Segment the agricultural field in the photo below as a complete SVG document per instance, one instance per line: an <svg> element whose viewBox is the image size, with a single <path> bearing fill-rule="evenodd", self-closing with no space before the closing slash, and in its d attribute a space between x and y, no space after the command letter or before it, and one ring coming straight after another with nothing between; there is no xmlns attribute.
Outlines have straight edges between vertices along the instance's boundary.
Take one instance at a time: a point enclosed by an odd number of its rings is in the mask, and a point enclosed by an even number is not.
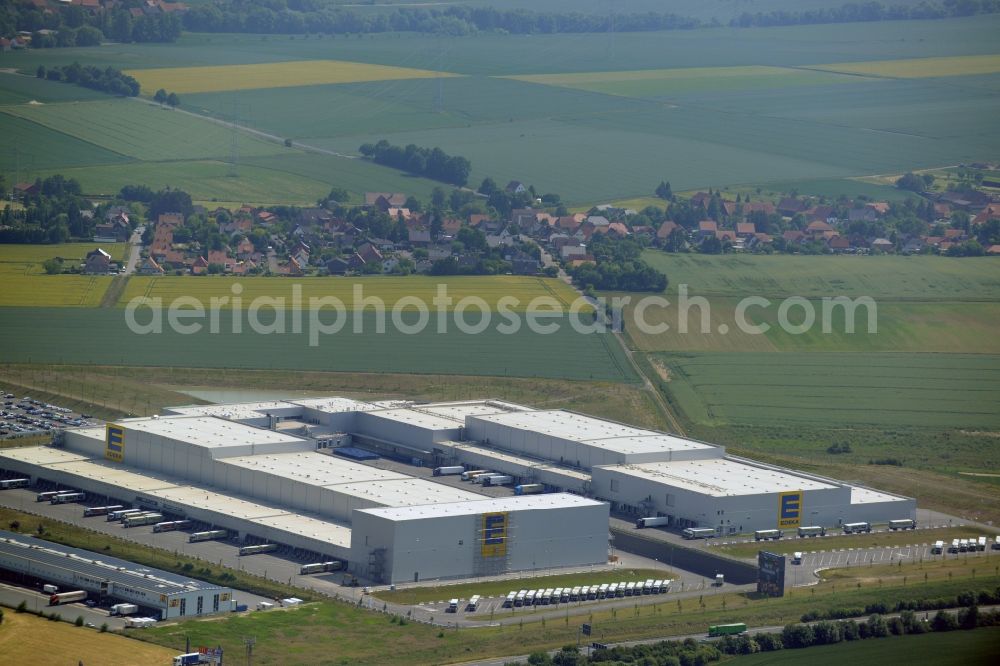
<svg viewBox="0 0 1000 666"><path fill-rule="evenodd" d="M756 295L772 298L802 297L818 298L842 295L852 297L869 296L879 301L901 301L994 302L1000 299L1000 263L988 258L960 259L930 256L824 256L671 254L649 249L643 256L644 260L667 274L671 283L667 291L674 291L679 284L687 284L691 295L741 297Z"/></svg>
<svg viewBox="0 0 1000 666"><path fill-rule="evenodd" d="M302 313L301 333L295 330L295 314L284 316L284 335L253 332L251 321L260 321L257 330L276 332L281 329L272 326L275 314L266 308L260 313L227 310L219 312L216 333L206 312L200 331L188 335L172 329L164 319L163 333L133 334L127 323L124 309L23 307L0 308L0 363L59 363L316 371L474 375L620 381L636 381L636 377L616 340L609 334L578 334L567 321L546 319L546 324L558 323L558 330L551 334L534 333L523 318L519 331L508 335L497 328L504 320L494 315L490 329L474 335L460 331L450 316L446 321L446 334L438 333L436 314L430 325L411 334L395 325L388 314L384 332L379 332L377 315L348 313L340 320L332 307L323 312L321 323L332 328L337 320L344 322L338 333L324 334L311 325L308 313ZM415 327L418 321L416 313L402 313L403 326ZM150 324L150 315L136 314L136 323ZM479 322L478 312L467 314L469 323ZM310 344L310 332L317 331L315 345ZM235 320L243 333L233 333ZM89 333L83 339L76 333L82 329Z"/></svg>
<svg viewBox="0 0 1000 666"><path fill-rule="evenodd" d="M827 85L841 83L856 83L859 77L807 69L761 66L747 66L703 68L699 67L629 71L603 71L587 73L552 74L518 76L510 77L525 82L585 90L612 95L645 98L653 98L693 92L717 92Z"/></svg>
<svg viewBox="0 0 1000 666"><path fill-rule="evenodd" d="M103 148L139 160L159 161L221 157L229 157L233 138L231 130L210 122L154 105L126 99L115 99L104 101L6 107L3 111ZM280 154L289 150L280 145L244 136L240 142L240 154L248 157Z"/></svg>
<svg viewBox="0 0 1000 666"><path fill-rule="evenodd" d="M0 173L9 174L7 182L12 182L17 173L34 176L46 169L66 170L81 166L119 164L128 162L125 156L53 129L48 128L25 119L4 113L9 107L0 107Z"/></svg>
<svg viewBox="0 0 1000 666"><path fill-rule="evenodd" d="M1000 16L980 16L966 19L750 29L717 28L656 34L439 37L398 33L350 39L327 36L285 40L253 35L184 35L176 45L135 45L4 54L3 63L31 74L39 64L114 64L142 78L147 93L158 86L181 91L183 109L228 121L237 113L244 125L318 149L312 154L260 144L246 134L240 149L240 162L349 188L356 196L366 190L398 190L426 197L435 184L360 160L343 159L319 150L353 156L361 143L385 138L399 145L437 146L473 161L472 185L485 177L523 180L576 206L647 196L660 180L669 179L677 192L697 188L817 182L853 195L850 178L989 159L1000 151L992 120L998 113L995 36ZM225 127L194 142L178 142L169 123L166 141L143 147L95 134L92 127L74 127L61 117L58 130L127 156L148 161L227 159L231 141ZM252 201L302 203L300 193L283 196L276 177ZM240 189L206 182L197 198L231 200ZM883 78L906 67L906 59L918 59L925 78ZM872 63L872 75L822 70L816 66L851 68L858 63ZM104 168L95 180L120 187L123 170ZM43 97L45 82L36 82L34 91L11 92L11 100ZM30 168L50 173L61 166L39 156ZM164 114L148 116L146 129L162 124ZM19 115L44 122L33 107ZM717 4L718 15L730 16L735 8ZM138 172L149 182L164 182L147 170ZM52 84L64 95L69 85ZM437 72L459 75L440 79Z"/></svg>
<svg viewBox="0 0 1000 666"><path fill-rule="evenodd" d="M114 278L107 276L59 275L32 275L7 273L0 269L0 279L4 285L0 293L0 307L71 307L94 308L100 305L103 296ZM5 344L18 345L17 339L9 339ZM59 325L53 322L49 325Z"/></svg>
<svg viewBox="0 0 1000 666"><path fill-rule="evenodd" d="M0 71L0 105L22 104L31 102L46 103L95 99L106 99L106 95L97 91L69 84L53 85L48 81L39 79L32 75L22 75Z"/></svg>
<svg viewBox="0 0 1000 666"><path fill-rule="evenodd" d="M448 73L343 61L319 60L243 65L232 65L129 70L125 72L139 80L143 94L150 96L158 89L162 88L180 94L263 88L277 88L423 78L437 78L454 75Z"/></svg>
<svg viewBox="0 0 1000 666"><path fill-rule="evenodd" d="M525 311L532 299L547 298L566 309L577 299L577 293L559 279L507 276L438 278L426 276L378 277L345 279L336 277L287 280L264 277L235 278L231 277L131 277L119 303L122 307L135 297L161 298L165 306L178 297L193 297L208 307L212 297L233 297L233 285L240 285L240 296L244 309L256 298L265 297L275 298L292 307L293 285L299 287L302 305L307 306L310 298L333 297L343 302L348 310L357 310L365 306L355 300L355 295L378 298L390 308L402 299L417 299L429 309L436 309L433 300L440 285L456 303L465 298L481 298L489 309L495 310L499 300L505 296L516 298L520 303L509 308L516 311ZM445 305L450 311L455 305Z"/></svg>
<svg viewBox="0 0 1000 666"><path fill-rule="evenodd" d="M30 272L40 272L41 264L47 259L57 257L61 258L65 261L83 261L87 253L99 246L111 255L112 259L118 261L124 259L128 245L124 243L101 244L84 242L47 245L49 244L0 244L0 272L7 272L4 265L11 264L29 264L38 269Z"/></svg>
<svg viewBox="0 0 1000 666"><path fill-rule="evenodd" d="M812 65L814 69L840 73L891 78L920 78L979 75L1000 73L1000 55L985 55L981 56L965 56L858 62L853 62Z"/></svg>
<svg viewBox="0 0 1000 666"><path fill-rule="evenodd" d="M705 425L802 424L811 427L833 427L847 424L860 429L868 427L916 427L988 430L1000 427L1000 418L994 406L1000 401L1000 355L870 353L743 353L654 354L653 358L668 370L667 387L676 404L689 420Z"/></svg>
<svg viewBox="0 0 1000 666"><path fill-rule="evenodd" d="M248 163L252 160L243 161L237 168L235 177L230 163L214 160L142 162L52 169L40 172L40 177L58 174L78 180L86 194L112 196L126 183L143 183L156 190L170 187L183 190L210 209L215 209L218 200L230 202L234 210L244 205L270 205L281 204L310 206L330 192L329 182L340 182L335 179L327 180L325 176L304 171L303 175ZM296 155L291 158L314 158L322 162L321 156ZM271 164L274 159L286 160L282 158L264 158L263 163Z"/></svg>
<svg viewBox="0 0 1000 666"><path fill-rule="evenodd" d="M0 625L0 649L9 663L32 663L69 664L75 661L88 664L92 663L110 666L127 666L138 663L169 663L170 659L179 652L175 649L137 641L111 633L100 633L95 629L74 627L67 622L54 622L27 613L21 614L5 608L3 621ZM61 610L66 620L73 620L73 608Z"/></svg>

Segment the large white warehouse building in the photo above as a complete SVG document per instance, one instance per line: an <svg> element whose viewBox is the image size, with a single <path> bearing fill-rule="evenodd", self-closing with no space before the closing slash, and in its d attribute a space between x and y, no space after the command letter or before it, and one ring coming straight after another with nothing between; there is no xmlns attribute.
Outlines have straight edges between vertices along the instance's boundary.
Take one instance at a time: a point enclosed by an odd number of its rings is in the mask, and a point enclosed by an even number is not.
<svg viewBox="0 0 1000 666"><path fill-rule="evenodd" d="M385 582L601 563L607 562L609 509L636 516L668 515L672 525L712 527L721 535L767 528L814 524L829 526L863 520L874 522L915 516L913 500L728 456L723 447L561 410L537 410L503 401L483 400L446 403L366 402L332 397L311 399L170 408L163 417L123 419L101 428L67 430L51 446L0 451L1 472L131 503L230 530L249 543L276 542L301 553L343 559L358 575ZM542 495L488 498L481 493L336 456L359 447L423 465L457 465L505 474Z"/></svg>

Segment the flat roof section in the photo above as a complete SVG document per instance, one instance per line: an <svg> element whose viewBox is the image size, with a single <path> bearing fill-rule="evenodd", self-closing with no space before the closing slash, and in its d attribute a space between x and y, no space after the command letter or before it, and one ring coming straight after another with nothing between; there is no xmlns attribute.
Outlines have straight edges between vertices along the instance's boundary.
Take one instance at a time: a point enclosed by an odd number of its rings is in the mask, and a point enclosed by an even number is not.
<svg viewBox="0 0 1000 666"><path fill-rule="evenodd" d="M477 501L471 501L402 507L390 507L360 510L359 513L365 513L396 521L480 514L495 512L559 509L599 506L605 503L567 493L550 493L535 495L499 498L482 498Z"/></svg>
<svg viewBox="0 0 1000 666"><path fill-rule="evenodd" d="M208 416L197 416L191 417L177 416L160 418L127 419L113 422L124 427L126 431L126 442L129 430L151 434L205 448L222 448L234 446L275 443L300 443L304 441L300 438L219 418Z"/></svg>
<svg viewBox="0 0 1000 666"><path fill-rule="evenodd" d="M252 519L254 523L302 536L325 542L338 547L349 549L351 544L351 530L348 526L302 513L288 513Z"/></svg>
<svg viewBox="0 0 1000 666"><path fill-rule="evenodd" d="M37 446L35 447L13 448L0 450L0 465L4 458L42 466L56 466L61 464L85 461L91 460L88 456L62 449L46 446Z"/></svg>
<svg viewBox="0 0 1000 666"><path fill-rule="evenodd" d="M853 486L848 486L851 491L851 505L898 501L909 501L911 499L866 488Z"/></svg>
<svg viewBox="0 0 1000 666"><path fill-rule="evenodd" d="M335 492L369 500L387 506L408 506L422 504L433 504L482 500L485 496L454 487L416 478L371 482L364 482L338 485L332 488Z"/></svg>
<svg viewBox="0 0 1000 666"><path fill-rule="evenodd" d="M315 452L299 452L297 453L257 455L221 459L218 464L234 465L242 468L265 472L307 484L318 486L330 486L339 484L371 481L405 479L411 478L404 474L367 465L356 463L346 459Z"/></svg>
<svg viewBox="0 0 1000 666"><path fill-rule="evenodd" d="M415 406L421 411L431 413L458 421L463 425L466 417L490 414L526 411L532 411L532 408L497 400L477 400L446 403L438 403Z"/></svg>
<svg viewBox="0 0 1000 666"><path fill-rule="evenodd" d="M359 411L368 411L374 408L370 403L358 401L348 398L336 396L329 396L327 397L297 399L288 401L292 404L327 413L339 413Z"/></svg>
<svg viewBox="0 0 1000 666"><path fill-rule="evenodd" d="M612 438L655 436L659 433L563 410L542 410L535 411L492 414L469 417L523 430L527 430L547 435L580 442Z"/></svg>
<svg viewBox="0 0 1000 666"><path fill-rule="evenodd" d="M297 405L289 402L279 401L261 401L257 402L199 405L189 405L174 407L168 407L164 411L169 414L189 416L212 416L234 421L240 421L263 418L269 413L281 416L286 416L290 413L300 412L301 408Z"/></svg>
<svg viewBox="0 0 1000 666"><path fill-rule="evenodd" d="M660 482L667 485L712 496L730 496L762 494L796 490L817 490L834 489L839 487L795 474L790 471L779 471L725 459L698 460L603 466L594 469L610 470L638 478Z"/></svg>
<svg viewBox="0 0 1000 666"><path fill-rule="evenodd" d="M497 450L481 444L463 442L452 444L453 451L466 451L481 454L499 462L539 470L549 470L558 472L581 481L589 481L592 477L584 472L555 464L548 460L523 457L513 453Z"/></svg>
<svg viewBox="0 0 1000 666"><path fill-rule="evenodd" d="M666 434L657 433L650 435L615 437L584 441L588 444L598 446L605 449L628 454L654 453L668 451L684 451L717 449L718 447L688 439Z"/></svg>
<svg viewBox="0 0 1000 666"><path fill-rule="evenodd" d="M180 485L146 492L150 495L162 500L175 503L180 506L214 511L232 517L255 521L265 517L282 515L290 513L290 509L263 504L237 495L220 493L206 488L188 485Z"/></svg>
<svg viewBox="0 0 1000 666"><path fill-rule="evenodd" d="M430 430L449 430L458 428L463 426L463 422L458 421L421 410L421 408L398 408L396 409L381 410L366 412L366 416L394 421Z"/></svg>
<svg viewBox="0 0 1000 666"><path fill-rule="evenodd" d="M32 560L56 567L67 568L92 576L97 580L106 580L161 594L173 594L197 590L211 590L228 589L218 585L138 564L101 553L74 548L16 533L0 530L0 552Z"/></svg>
<svg viewBox="0 0 1000 666"><path fill-rule="evenodd" d="M132 492L150 492L177 487L181 481L149 472L138 473L122 466L121 464L106 464L93 460L86 460L63 464L46 466L52 469L62 472L71 473L90 480L98 481Z"/></svg>

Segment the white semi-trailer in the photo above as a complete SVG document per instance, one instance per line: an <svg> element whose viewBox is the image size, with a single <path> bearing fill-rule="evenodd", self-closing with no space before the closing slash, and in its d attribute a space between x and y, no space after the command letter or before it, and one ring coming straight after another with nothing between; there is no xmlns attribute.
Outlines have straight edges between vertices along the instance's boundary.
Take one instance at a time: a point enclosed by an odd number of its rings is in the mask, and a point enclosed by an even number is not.
<svg viewBox="0 0 1000 666"><path fill-rule="evenodd" d="M642 528L664 526L669 525L669 518L667 517L657 516L659 517L649 517L639 518L636 522L636 527L641 529Z"/></svg>
<svg viewBox="0 0 1000 666"><path fill-rule="evenodd" d="M464 466L443 466L441 467L434 468L433 472L433 476L460 475L465 471Z"/></svg>

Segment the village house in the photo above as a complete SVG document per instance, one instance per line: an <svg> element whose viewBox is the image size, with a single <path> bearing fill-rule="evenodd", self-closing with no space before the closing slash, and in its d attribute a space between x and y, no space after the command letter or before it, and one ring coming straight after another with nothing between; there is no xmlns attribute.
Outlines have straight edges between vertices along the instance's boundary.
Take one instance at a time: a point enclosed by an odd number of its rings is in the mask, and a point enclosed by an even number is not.
<svg viewBox="0 0 1000 666"><path fill-rule="evenodd" d="M164 269L151 257L147 257L142 261L137 269L137 274L145 276L150 276L161 275L164 273Z"/></svg>
<svg viewBox="0 0 1000 666"><path fill-rule="evenodd" d="M110 254L100 248L96 248L88 253L85 258L84 272L88 274L107 274L111 267L111 258Z"/></svg>

